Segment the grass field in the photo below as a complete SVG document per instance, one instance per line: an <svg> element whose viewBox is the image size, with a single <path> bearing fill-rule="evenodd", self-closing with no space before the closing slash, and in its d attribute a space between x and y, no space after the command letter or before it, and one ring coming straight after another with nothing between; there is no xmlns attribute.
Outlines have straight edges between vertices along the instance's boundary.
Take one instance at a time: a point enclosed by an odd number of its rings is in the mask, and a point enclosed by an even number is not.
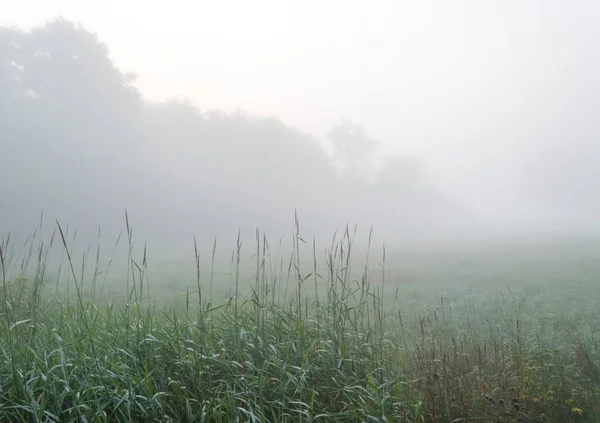
<svg viewBox="0 0 600 423"><path fill-rule="evenodd" d="M384 250L367 245L354 246L349 231L337 238L326 251L316 251L296 234L289 252L278 257L259 235L248 251L239 245L222 260L209 255L190 262L164 263L154 269L142 251L127 254L128 271L113 271L107 279L108 257L102 267L99 253L71 251L69 235L56 231L52 241L33 235L22 248L15 249L8 238L2 244L2 269L0 345L0 413L2 421L265 422L347 421L352 422L500 422L523 421L552 422L600 422L600 242L589 240L488 243Z"/></svg>

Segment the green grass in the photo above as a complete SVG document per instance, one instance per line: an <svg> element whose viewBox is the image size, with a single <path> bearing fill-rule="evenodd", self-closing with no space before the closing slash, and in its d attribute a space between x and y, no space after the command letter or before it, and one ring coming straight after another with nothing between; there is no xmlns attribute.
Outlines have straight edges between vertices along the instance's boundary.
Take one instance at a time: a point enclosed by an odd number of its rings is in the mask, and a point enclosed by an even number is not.
<svg viewBox="0 0 600 423"><path fill-rule="evenodd" d="M358 258L348 231L324 253L304 254L313 248L295 234L291 255L277 258L260 235L250 253L238 242L225 273L215 268L213 258L202 261L197 253L190 270L197 280L187 280L169 303L166 289L153 285L144 248L136 259L132 248L128 248L129 271L120 279L122 296L108 295L98 255L87 252L79 262L69 245L70 237L60 230L45 244L35 235L17 253L6 239L1 246L0 411L1 421L51 421L296 422L330 421L417 422L600 421L600 365L598 257L589 245L531 254L512 248L494 250L489 254L422 251L403 262L362 249L363 259ZM54 260L50 252L63 254L63 260ZM380 262L378 270L364 263Z"/></svg>

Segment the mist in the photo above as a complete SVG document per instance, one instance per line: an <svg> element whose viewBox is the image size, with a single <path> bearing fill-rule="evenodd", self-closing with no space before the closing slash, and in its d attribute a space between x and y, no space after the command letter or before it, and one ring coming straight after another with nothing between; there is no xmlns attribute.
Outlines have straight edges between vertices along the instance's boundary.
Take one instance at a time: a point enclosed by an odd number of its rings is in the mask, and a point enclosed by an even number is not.
<svg viewBox="0 0 600 423"><path fill-rule="evenodd" d="M149 3L22 0L3 7L0 19L0 344L1 416L8 421L377 421L408 422L505 421L600 421L600 346L598 342L600 285L600 184L599 61L597 57L599 2L440 0L414 2L311 0L296 3L277 0Z"/></svg>
<svg viewBox="0 0 600 423"><path fill-rule="evenodd" d="M419 160L390 159L376 174L367 174L375 159L377 144L358 126L346 120L331 128L332 155L327 155L318 140L273 118L258 117L241 111L229 114L216 111L202 111L186 101L154 103L143 100L132 84L134 76L121 73L109 59L107 47L99 43L94 35L62 19L28 32L5 28L2 33L2 197L2 218L13 231L35 227L40 211L91 236L98 225L109 230L124 227L124 210L128 211L133 227L151 244L171 246L191 240L192 233L201 238L236 235L238 230L253 232L256 227L277 237L294 230L295 214L310 235L329 235L337 228L362 222L408 237L455 231L469 220L468 209L430 184Z"/></svg>
<svg viewBox="0 0 600 423"><path fill-rule="evenodd" d="M294 232L296 215L305 236L328 240L333 232L358 224L365 239L371 227L387 244L494 237L597 236L596 217L600 211L597 153L598 124L592 112L598 107L598 61L586 53L599 33L585 18L574 34L559 35L584 9L566 11L557 3L546 8L539 23L533 21L535 6L524 7L512 24L503 7L493 19L486 8L469 5L452 10L436 5L428 19L439 19L435 12L447 14L445 46L459 55L453 58L433 41L444 38L420 27L422 52L405 44L397 69L406 69L396 77L405 86L411 80L423 91L407 90L407 96L400 96L399 85L382 86L391 70L382 70L383 80L371 79L378 96L365 96L365 105L377 100L382 113L376 118L368 110L342 108L325 131L323 123L304 122L314 133L276 116L245 109L221 110L203 107L202 98L149 99L143 92L145 68L136 73L122 71L110 55L113 47L76 22L61 18L27 29L7 25L0 30L0 127L2 131L0 164L2 232L26 233L36 226L41 215L77 229L82 236L93 237L100 229L113 238L125 227L125 209L140 240L166 253L188 248L193 235L209 244L215 236L233 244L239 232L252 238L257 227L274 239ZM355 104L368 87L362 79L354 88ZM316 111L323 99L308 87ZM506 37L490 38L488 24ZM484 34L479 42L468 37L472 33ZM417 80L415 72L426 68L430 70ZM291 122L302 122L284 109ZM390 40L385 40L390 52L395 51ZM352 110L353 120L343 115Z"/></svg>

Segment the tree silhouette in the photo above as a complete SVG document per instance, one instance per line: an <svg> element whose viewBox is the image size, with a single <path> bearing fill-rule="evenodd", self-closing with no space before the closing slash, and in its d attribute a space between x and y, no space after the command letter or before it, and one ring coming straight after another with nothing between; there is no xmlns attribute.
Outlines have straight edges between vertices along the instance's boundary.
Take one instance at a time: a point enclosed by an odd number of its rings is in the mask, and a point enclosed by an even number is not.
<svg viewBox="0 0 600 423"><path fill-rule="evenodd" d="M334 143L336 160L344 163L352 172L340 175L315 139L272 118L261 118L243 112L227 113L200 110L186 101L151 103L143 101L134 86L134 76L120 72L109 59L107 47L98 41L96 36L66 20L59 19L28 31L0 27L0 125L3 153L0 157L0 177L5 186L2 197L2 214L16 226L35 221L40 210L51 216L62 217L76 226L90 226L102 223L122 227L122 210L127 207L136 217L137 232L163 241L167 238L187 240L191 232L211 236L257 226L276 234L289 232L296 208L307 230L330 232L346 223L362 219L365 225L377 224L398 231L411 227L422 227L425 213L407 212L406 203L415 209L425 207L446 213L439 205L448 203L424 180L422 173L410 171L404 162L390 162L379 181L369 181L361 176L376 156L378 143L368 137L361 127L346 121L330 130L329 137Z"/></svg>
<svg viewBox="0 0 600 423"><path fill-rule="evenodd" d="M360 126L348 120L344 120L341 124L334 126L329 130L327 135L333 146L333 157L342 167L346 171L359 175L364 175L369 173L372 169L374 165L375 155L379 147L379 143L375 140L368 137L364 129Z"/></svg>

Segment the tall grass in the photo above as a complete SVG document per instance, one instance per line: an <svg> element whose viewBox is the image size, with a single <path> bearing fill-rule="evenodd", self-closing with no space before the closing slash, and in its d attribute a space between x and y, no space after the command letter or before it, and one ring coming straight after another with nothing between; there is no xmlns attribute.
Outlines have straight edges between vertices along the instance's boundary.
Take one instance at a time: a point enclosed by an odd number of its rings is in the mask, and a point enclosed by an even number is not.
<svg viewBox="0 0 600 423"><path fill-rule="evenodd" d="M194 238L195 285L182 296L181 304L169 308L151 295L146 247L136 261L131 227L127 218L128 269L124 279L124 301L102 295L105 279L98 290L100 246L96 250L92 277L85 278L89 249L79 265L69 244L73 238L59 224L47 245L38 230L18 252L7 237L0 247L2 315L0 334L0 415L2 421L63 421L266 422L367 421L379 422L536 421L600 421L600 353L598 300L583 293L577 306L546 292L541 301L505 287L500 295L457 299L441 296L437 304L417 309L404 306L400 290L385 270L389 259L383 254L378 259L381 267L376 280L370 272L370 235L365 264L352 267L354 228L334 237L321 262L315 243L302 239L297 218L290 257L272 252L266 237L257 230L252 252L246 253L240 236L232 256L232 298L213 298L214 268L217 240L213 244L210 268L202 269L198 246ZM51 291L45 284L50 251L58 239L64 255L53 283L64 285ZM241 275L240 261L249 253L255 261L254 275ZM540 302L549 304L556 315L551 318L538 319ZM301 245L312 245L312 260L300 260ZM241 285L245 278L253 280L247 291Z"/></svg>

